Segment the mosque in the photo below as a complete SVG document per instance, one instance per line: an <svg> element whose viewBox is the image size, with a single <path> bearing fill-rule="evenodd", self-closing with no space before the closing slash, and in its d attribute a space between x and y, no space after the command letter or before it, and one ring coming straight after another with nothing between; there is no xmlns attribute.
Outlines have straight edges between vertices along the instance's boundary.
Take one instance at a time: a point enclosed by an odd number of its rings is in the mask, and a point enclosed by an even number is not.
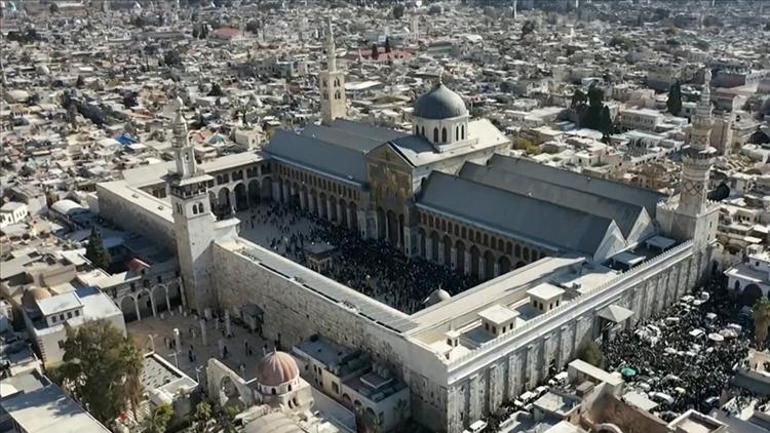
<svg viewBox="0 0 770 433"><path fill-rule="evenodd" d="M711 250L715 237L718 208L705 197L713 151L707 140L712 123L707 84L683 156L682 191L671 199L652 191L557 169L508 155L509 140L487 119L472 119L461 97L439 80L431 90L416 100L410 134L345 119L344 73L337 68L331 31L327 32L327 70L320 74L322 125L307 125L301 132L279 131L261 151L225 156L199 165L189 142L183 104L179 101L173 127L177 159L168 174L160 177L158 168L127 174L124 180L97 185L99 213L114 223L157 240L176 252L187 305L196 310L217 309L249 321L249 312L258 311L262 333L315 368L301 371L324 372L323 391L350 408L366 407L385 432L391 429L405 412L433 431L457 433L566 366L587 341L608 338L617 328L631 327L674 302L712 271ZM241 237L235 212L267 200L294 205L370 239L382 239L410 257L421 257L484 281L460 294L433 293L428 307L409 316ZM339 370L358 358L356 382L352 384ZM271 381L260 386L260 394L272 387L282 388L286 382Z"/></svg>

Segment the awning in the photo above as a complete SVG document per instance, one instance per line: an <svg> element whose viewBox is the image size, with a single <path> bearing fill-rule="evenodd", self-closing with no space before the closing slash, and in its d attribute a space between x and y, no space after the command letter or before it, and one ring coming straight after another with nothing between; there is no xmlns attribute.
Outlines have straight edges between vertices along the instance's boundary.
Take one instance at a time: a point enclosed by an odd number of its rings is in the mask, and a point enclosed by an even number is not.
<svg viewBox="0 0 770 433"><path fill-rule="evenodd" d="M632 316L634 312L630 310L620 306L612 304L606 307L599 311L598 316L604 319L614 323L620 323L626 320Z"/></svg>

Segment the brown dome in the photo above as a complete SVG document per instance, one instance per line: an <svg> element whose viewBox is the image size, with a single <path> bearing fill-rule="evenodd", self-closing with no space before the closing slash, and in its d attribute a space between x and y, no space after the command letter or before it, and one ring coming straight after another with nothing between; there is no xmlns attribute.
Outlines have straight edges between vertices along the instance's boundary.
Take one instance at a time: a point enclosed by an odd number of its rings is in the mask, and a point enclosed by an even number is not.
<svg viewBox="0 0 770 433"><path fill-rule="evenodd" d="M274 351L265 356L259 363L257 367L257 380L262 386L276 387L296 379L299 375L299 369L295 360L292 356L284 352Z"/></svg>
<svg viewBox="0 0 770 433"><path fill-rule="evenodd" d="M24 292L22 299L22 305L26 308L36 308L38 301L52 297L51 295L46 289L40 288L33 288Z"/></svg>

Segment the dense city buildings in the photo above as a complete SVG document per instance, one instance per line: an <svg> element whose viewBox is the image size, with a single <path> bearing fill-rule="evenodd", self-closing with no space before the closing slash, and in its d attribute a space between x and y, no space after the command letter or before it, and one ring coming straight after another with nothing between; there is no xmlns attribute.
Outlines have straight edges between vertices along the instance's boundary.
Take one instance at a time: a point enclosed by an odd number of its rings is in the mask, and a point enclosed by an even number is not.
<svg viewBox="0 0 770 433"><path fill-rule="evenodd" d="M1 432L75 431L168 432L551 432L767 432L770 355L765 351L770 320L770 1L667 1L229 1L27 2L1 1L2 55L0 254Z"/></svg>

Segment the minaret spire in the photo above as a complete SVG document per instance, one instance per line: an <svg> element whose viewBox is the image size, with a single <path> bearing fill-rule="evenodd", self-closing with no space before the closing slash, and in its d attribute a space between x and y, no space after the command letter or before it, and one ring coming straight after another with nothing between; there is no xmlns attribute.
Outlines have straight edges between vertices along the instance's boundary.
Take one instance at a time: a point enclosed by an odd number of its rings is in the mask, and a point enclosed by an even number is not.
<svg viewBox="0 0 770 433"><path fill-rule="evenodd" d="M197 163L195 158L194 149L190 144L188 135L189 133L186 120L183 113L184 105L181 97L176 97L176 113L173 122L174 146L176 153L176 174L182 178L189 178L194 176L197 171Z"/></svg>
<svg viewBox="0 0 770 433"><path fill-rule="evenodd" d="M327 20L327 33L326 50L328 70L330 72L336 72L337 68L336 61L336 50L333 31L332 24L331 20Z"/></svg>

